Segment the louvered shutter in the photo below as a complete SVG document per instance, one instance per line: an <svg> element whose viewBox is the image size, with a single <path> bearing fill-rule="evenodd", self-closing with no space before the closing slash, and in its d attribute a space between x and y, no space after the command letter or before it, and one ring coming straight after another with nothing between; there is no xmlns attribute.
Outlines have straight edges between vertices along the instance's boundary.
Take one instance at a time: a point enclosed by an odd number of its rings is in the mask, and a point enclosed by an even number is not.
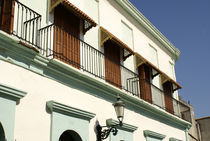
<svg viewBox="0 0 210 141"><path fill-rule="evenodd" d="M165 101L165 105L166 111L172 113L173 114L174 113L173 104L172 92L173 93L172 87L172 83L168 81L167 82L163 84L164 95Z"/></svg>
<svg viewBox="0 0 210 141"><path fill-rule="evenodd" d="M121 78L120 61L120 47L116 45L116 44L109 40L110 41L105 42L104 45L105 62L105 75L106 81L113 85L117 86L117 87L121 88Z"/></svg>
<svg viewBox="0 0 210 141"><path fill-rule="evenodd" d="M141 99L142 99L150 103L152 103L152 98L151 87L150 83L151 79L151 70L148 66L144 65L142 65L138 67L139 76L140 84L140 95Z"/></svg>
<svg viewBox="0 0 210 141"><path fill-rule="evenodd" d="M54 52L54 57L79 69L80 67L80 42L79 38L80 34L80 19L71 12L61 5L60 5L56 7L54 13L54 24L56 25L54 29L54 48L55 54Z"/></svg>

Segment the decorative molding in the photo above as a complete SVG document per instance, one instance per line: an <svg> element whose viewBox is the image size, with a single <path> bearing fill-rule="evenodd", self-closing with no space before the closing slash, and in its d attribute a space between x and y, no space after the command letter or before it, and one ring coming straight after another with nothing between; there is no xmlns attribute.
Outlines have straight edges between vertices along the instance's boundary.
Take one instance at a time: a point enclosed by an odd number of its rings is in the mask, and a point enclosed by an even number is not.
<svg viewBox="0 0 210 141"><path fill-rule="evenodd" d="M128 131L133 132L139 128L135 126L130 124L125 123L124 122L122 127L118 126L117 127L117 128ZM118 124L120 123L116 120L112 119L107 119L106 121L106 125L109 126Z"/></svg>
<svg viewBox="0 0 210 141"><path fill-rule="evenodd" d="M3 84L0 84L0 97L2 97L14 100L16 101L24 97L27 93L21 90L14 88L11 87Z"/></svg>
<svg viewBox="0 0 210 141"><path fill-rule="evenodd" d="M174 59L177 61L180 56L180 51L165 37L151 22L130 2L127 0L114 0L129 14L141 25L155 38L172 54Z"/></svg>
<svg viewBox="0 0 210 141"><path fill-rule="evenodd" d="M63 113L67 115L70 115L82 118L83 119L89 120L95 117L95 115L96 114L92 113L82 110L72 107L66 105L53 101L48 101L47 104L47 106L51 112L56 112Z"/></svg>
<svg viewBox="0 0 210 141"><path fill-rule="evenodd" d="M173 138L169 138L169 141L183 141L178 139L171 137Z"/></svg>
<svg viewBox="0 0 210 141"><path fill-rule="evenodd" d="M156 132L155 132L148 130L144 130L144 136L146 137L150 136L148 137L153 137L158 139L162 139L161 140L165 138L167 136Z"/></svg>

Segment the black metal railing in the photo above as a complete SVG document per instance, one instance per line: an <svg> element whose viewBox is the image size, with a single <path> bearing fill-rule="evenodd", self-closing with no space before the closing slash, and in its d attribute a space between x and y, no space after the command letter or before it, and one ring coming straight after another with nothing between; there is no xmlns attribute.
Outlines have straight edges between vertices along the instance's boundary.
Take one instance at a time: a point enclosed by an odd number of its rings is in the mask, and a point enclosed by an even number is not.
<svg viewBox="0 0 210 141"><path fill-rule="evenodd" d="M127 79L127 91L138 97L140 97L140 88L139 77L137 77L139 76Z"/></svg>
<svg viewBox="0 0 210 141"><path fill-rule="evenodd" d="M156 85L151 84L152 98L152 103L157 106L161 108L166 110L168 112L185 120L189 122L191 122L190 113L190 107L187 106L183 104L178 100L172 97L170 97L171 101L171 104L169 100L169 106L166 106L165 96L164 91L155 86Z"/></svg>
<svg viewBox="0 0 210 141"><path fill-rule="evenodd" d="M1 19L2 22L0 26L2 27L1 29L10 34L13 34L24 42L28 42L27 43L36 47L38 47L38 41L39 43L38 36L38 29L40 29L41 25L41 15L36 12L28 7L17 0L3 0L2 3L2 8L0 13ZM6 24L10 24L9 26Z"/></svg>
<svg viewBox="0 0 210 141"><path fill-rule="evenodd" d="M164 94L163 90L159 89L158 87L153 84L148 82L147 80L146 83L150 83L149 84L151 87L152 99L152 103L157 106L163 109L165 109Z"/></svg>
<svg viewBox="0 0 210 141"><path fill-rule="evenodd" d="M47 56L50 57L56 58L76 68L80 69L106 81L109 83L127 91L131 92L128 87L127 83L127 79L137 77L137 74L128 69L122 65L115 62L110 58L106 56L100 51L91 46L72 34L67 32L63 29L53 24L39 30L39 35L40 46L42 50L42 54ZM109 66L106 66L105 61L109 61L113 63ZM120 66L119 67L119 69L113 68L112 65ZM132 94L136 95L136 93Z"/></svg>
<svg viewBox="0 0 210 141"><path fill-rule="evenodd" d="M192 123L192 118L191 111L190 107L186 106L186 105L179 101L178 100L179 104L179 109L181 114L181 118L191 123Z"/></svg>
<svg viewBox="0 0 210 141"><path fill-rule="evenodd" d="M144 96L141 97L146 101L163 109L170 113L183 119L189 122L191 122L191 118L190 109L189 107L183 104L178 100L172 97L170 97L168 98L172 100L169 100L167 107L165 101L165 96L164 91L159 88L153 84L146 80L144 80L142 81L147 84L144 85L149 85L151 90L151 98L150 98L147 96L144 97L148 99L145 99L143 98ZM127 87L129 92L139 97L140 97L140 82L139 78L134 77L134 78L127 79L128 82L127 83L128 86Z"/></svg>
<svg viewBox="0 0 210 141"><path fill-rule="evenodd" d="M13 34L22 40L34 46L38 47L38 41L39 43L38 36L38 31L41 27L41 15L36 12L28 7L24 5L16 0L15 1L14 17Z"/></svg>

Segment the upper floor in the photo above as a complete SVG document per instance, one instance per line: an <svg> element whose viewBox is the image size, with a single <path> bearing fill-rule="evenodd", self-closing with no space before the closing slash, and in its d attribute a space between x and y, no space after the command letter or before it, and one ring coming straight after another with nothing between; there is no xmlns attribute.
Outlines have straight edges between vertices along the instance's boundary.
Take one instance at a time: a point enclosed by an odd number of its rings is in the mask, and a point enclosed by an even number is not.
<svg viewBox="0 0 210 141"><path fill-rule="evenodd" d="M142 99L163 109L172 114L182 117L190 109L179 102L177 90L182 87L176 81L174 68L175 62L179 57L180 53L140 12L127 0L82 0L78 1L74 0L38 0L34 1L20 0L3 0L0 4L0 29L5 32L19 39L19 43L50 59L55 59L81 71L87 72L91 75L102 80L109 85L111 85L121 91L124 91L134 96Z"/></svg>

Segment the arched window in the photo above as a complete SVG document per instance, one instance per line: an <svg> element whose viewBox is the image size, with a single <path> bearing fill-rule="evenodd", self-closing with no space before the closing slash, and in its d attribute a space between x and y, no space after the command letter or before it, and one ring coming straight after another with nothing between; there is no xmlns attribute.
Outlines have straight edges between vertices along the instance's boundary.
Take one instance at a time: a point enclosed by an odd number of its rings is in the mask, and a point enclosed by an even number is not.
<svg viewBox="0 0 210 141"><path fill-rule="evenodd" d="M2 124L0 122L0 141L5 141L5 136Z"/></svg>
<svg viewBox="0 0 210 141"><path fill-rule="evenodd" d="M68 131L64 131L61 135L59 139L59 141L82 141L81 136L80 138L79 134L72 130L66 130Z"/></svg>

